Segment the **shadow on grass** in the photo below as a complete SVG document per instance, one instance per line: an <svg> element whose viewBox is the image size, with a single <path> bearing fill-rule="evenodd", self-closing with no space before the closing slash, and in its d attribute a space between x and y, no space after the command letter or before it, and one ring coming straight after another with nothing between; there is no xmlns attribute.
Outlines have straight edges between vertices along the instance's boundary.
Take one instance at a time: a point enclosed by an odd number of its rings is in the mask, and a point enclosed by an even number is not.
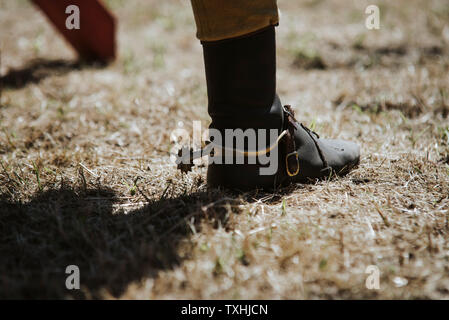
<svg viewBox="0 0 449 320"><path fill-rule="evenodd" d="M80 70L86 68L100 68L106 65L98 62L78 61L63 60L59 59L55 60L41 59L34 59L25 66L17 69L12 69L5 75L0 77L0 83L3 89L20 89L31 83L38 83L42 80L50 76L66 74L74 70Z"/></svg>
<svg viewBox="0 0 449 320"><path fill-rule="evenodd" d="M27 203L13 203L0 194L0 299L101 298L103 288L116 297L120 296L131 282L138 281L144 277L155 277L158 271L173 268L183 259L178 254L178 245L191 234L187 221L191 221L199 229L202 221L207 218L210 223L225 225L229 210L223 205L223 193L218 191L200 192L168 199L154 201L139 209L131 210L124 214L119 201L112 190L100 187L84 190L62 189L43 192ZM68 265L76 265L80 268L81 290L67 290L65 286L66 277L65 270ZM227 198L232 201L237 198Z"/></svg>

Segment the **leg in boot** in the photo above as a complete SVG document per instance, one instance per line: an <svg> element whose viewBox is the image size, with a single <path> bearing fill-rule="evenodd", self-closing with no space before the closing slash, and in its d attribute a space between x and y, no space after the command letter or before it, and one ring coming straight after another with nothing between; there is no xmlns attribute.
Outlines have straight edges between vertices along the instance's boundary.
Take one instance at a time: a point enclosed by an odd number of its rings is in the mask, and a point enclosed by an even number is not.
<svg viewBox="0 0 449 320"><path fill-rule="evenodd" d="M277 170L271 174L260 174L262 165L258 162L250 164L245 160L245 164L227 163L212 163L208 169L208 186L213 187L224 187L240 190L247 190L257 188L271 188L308 179L328 176L333 173L344 174L357 164L360 156L359 147L354 143L338 140L320 139L318 135L304 126L295 119L291 108L282 106L276 94L276 58L275 29L270 21L277 21L276 1L263 0L262 2L270 2L274 18L261 20L266 25L259 30L252 31L248 34L242 35L234 23L230 24L234 33L240 36L228 38L233 33L227 32L224 39L213 41L202 41L206 71L206 75L209 103L208 110L212 120L210 128L217 130L224 135L227 129L277 130L277 144L273 145L273 140L266 141L271 148L270 159L276 161ZM201 15L206 11L195 8L205 8L199 5L205 1L193 0L196 20L204 39L215 38L217 32L208 33L203 31L217 30L218 26L208 29L200 26L208 25L210 19ZM231 4L235 1L229 1L229 8L222 7L212 15L223 15L237 8ZM245 150L234 149L234 153L245 152L256 149L258 153L263 152L256 146L245 145ZM239 8L251 16L252 1L249 1ZM209 8L212 8L215 1L209 1ZM220 145L217 149L224 148L229 146ZM231 14L226 21L234 19ZM248 30L248 26L244 26L242 30ZM259 7L255 5L255 13ZM237 16L244 14L240 12Z"/></svg>

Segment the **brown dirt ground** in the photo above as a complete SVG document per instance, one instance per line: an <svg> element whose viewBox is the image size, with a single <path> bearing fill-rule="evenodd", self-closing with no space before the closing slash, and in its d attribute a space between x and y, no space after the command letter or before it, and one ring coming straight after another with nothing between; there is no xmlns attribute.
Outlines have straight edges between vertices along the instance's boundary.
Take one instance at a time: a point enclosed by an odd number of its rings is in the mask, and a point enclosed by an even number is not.
<svg viewBox="0 0 449 320"><path fill-rule="evenodd" d="M182 121L189 130L194 119L209 124L201 46L195 38L195 28L189 1L121 0L107 1L119 19L119 59L107 67L79 64L71 50L38 12L25 1L0 0L0 30L2 91L0 109L0 298L119 298L142 299L195 298L330 299L449 298L449 50L449 7L446 1L336 1L278 1L283 14L278 33L278 90L284 102L293 105L299 119L323 136L358 140L362 147L361 166L345 177L298 185L272 193L255 192L239 195L205 188L205 166L183 176L169 161L170 133ZM364 27L366 5L377 4L381 10L381 30L371 32ZM80 267L82 291L68 291L65 287L65 267L72 264ZM376 265L381 273L379 290L366 289L367 266Z"/></svg>

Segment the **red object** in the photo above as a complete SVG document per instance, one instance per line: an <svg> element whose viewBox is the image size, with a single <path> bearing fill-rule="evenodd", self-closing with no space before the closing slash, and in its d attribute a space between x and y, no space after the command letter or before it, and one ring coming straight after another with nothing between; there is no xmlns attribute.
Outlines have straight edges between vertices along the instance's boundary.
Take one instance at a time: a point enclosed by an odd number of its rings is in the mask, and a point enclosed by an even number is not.
<svg viewBox="0 0 449 320"><path fill-rule="evenodd" d="M116 19L101 2L100 0L32 0L45 14L55 27L74 48L78 53L81 58L88 60L97 60L106 62L115 58L116 48L115 40L116 26ZM80 29L68 29L65 22L71 13L66 13L66 8L71 5L78 6L80 14Z"/></svg>

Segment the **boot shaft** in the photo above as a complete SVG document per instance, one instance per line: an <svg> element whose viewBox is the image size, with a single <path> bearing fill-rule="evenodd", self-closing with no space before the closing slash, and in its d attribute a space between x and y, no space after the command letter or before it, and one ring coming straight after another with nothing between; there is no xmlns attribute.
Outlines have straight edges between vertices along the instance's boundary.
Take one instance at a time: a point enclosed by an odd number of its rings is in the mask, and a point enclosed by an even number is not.
<svg viewBox="0 0 449 320"><path fill-rule="evenodd" d="M256 33L239 38L214 42L202 42L204 54L208 97L208 112L212 119L211 128L222 129L248 128L259 129L280 129L282 125L282 106L276 95L276 50L275 31L274 27L270 27Z"/></svg>

